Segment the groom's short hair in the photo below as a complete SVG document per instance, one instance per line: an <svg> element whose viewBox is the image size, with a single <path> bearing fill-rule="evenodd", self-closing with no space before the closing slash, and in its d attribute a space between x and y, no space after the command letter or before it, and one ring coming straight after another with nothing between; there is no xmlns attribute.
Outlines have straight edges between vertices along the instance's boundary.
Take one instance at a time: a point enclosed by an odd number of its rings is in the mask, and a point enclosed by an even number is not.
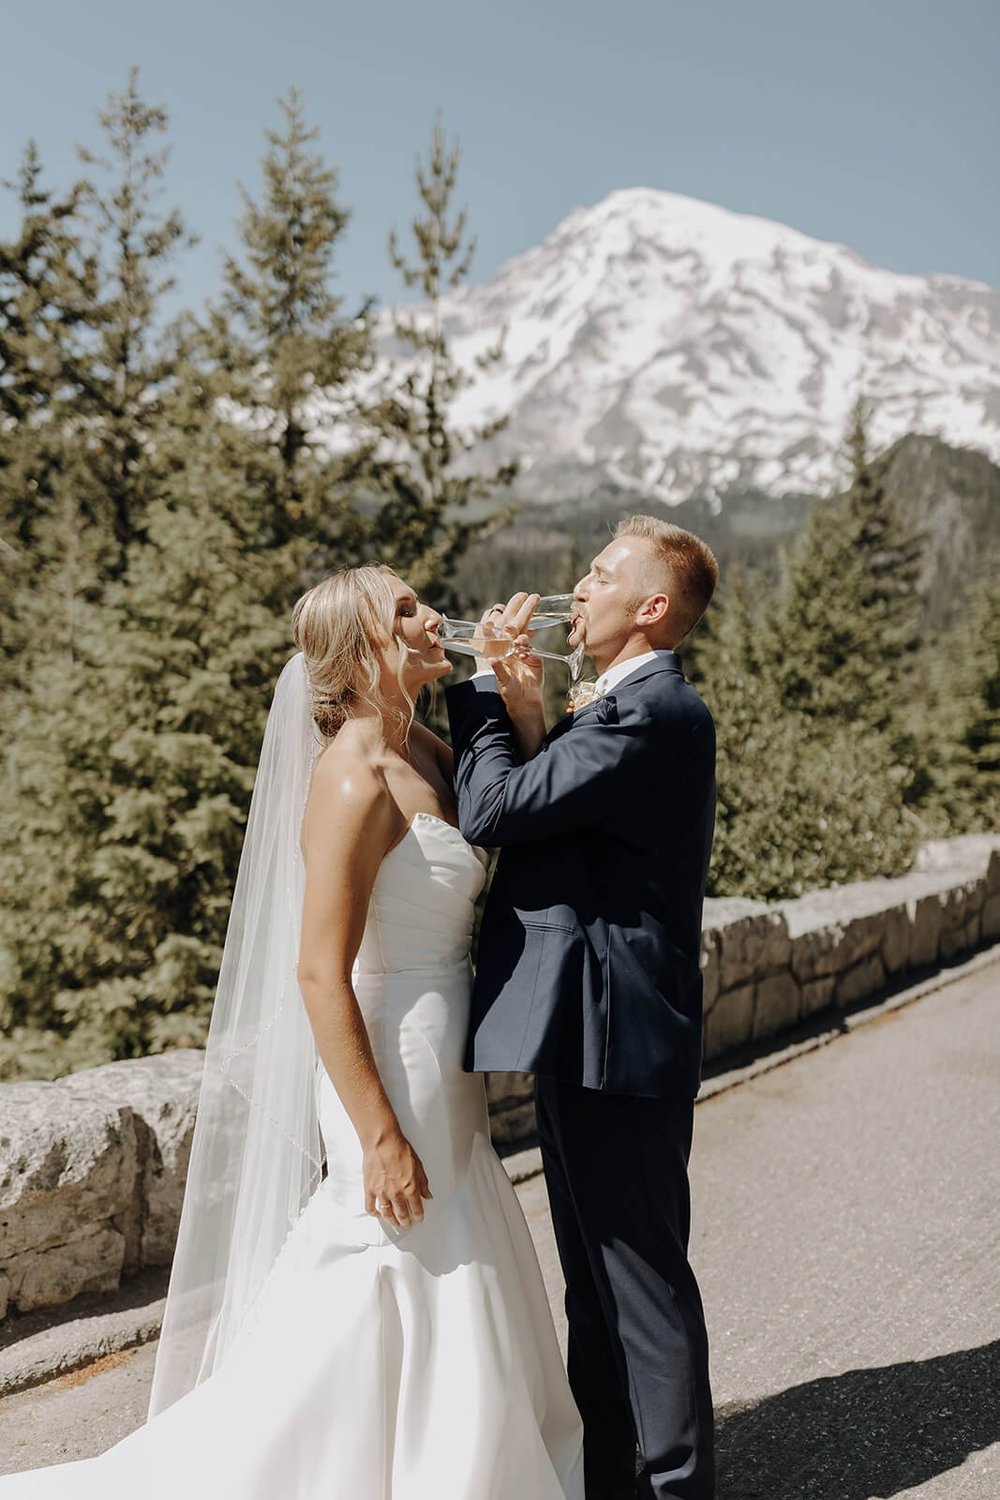
<svg viewBox="0 0 1000 1500"><path fill-rule="evenodd" d="M653 589L669 594L671 601L670 617L674 626L677 644L687 636L702 617L714 594L718 579L718 565L712 550L697 535L663 520L644 514L621 518L616 529L616 537L641 537L652 544L656 573L648 580Z"/></svg>

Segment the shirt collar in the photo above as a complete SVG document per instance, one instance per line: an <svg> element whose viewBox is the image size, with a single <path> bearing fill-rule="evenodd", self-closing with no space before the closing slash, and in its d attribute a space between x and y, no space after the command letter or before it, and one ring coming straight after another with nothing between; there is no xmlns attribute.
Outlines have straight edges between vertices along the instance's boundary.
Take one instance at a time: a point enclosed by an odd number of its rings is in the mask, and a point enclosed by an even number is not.
<svg viewBox="0 0 1000 1500"><path fill-rule="evenodd" d="M595 685L595 693L602 696L618 686L633 673L657 660L674 655L671 651L660 648L615 664L609 668L597 678Z"/></svg>

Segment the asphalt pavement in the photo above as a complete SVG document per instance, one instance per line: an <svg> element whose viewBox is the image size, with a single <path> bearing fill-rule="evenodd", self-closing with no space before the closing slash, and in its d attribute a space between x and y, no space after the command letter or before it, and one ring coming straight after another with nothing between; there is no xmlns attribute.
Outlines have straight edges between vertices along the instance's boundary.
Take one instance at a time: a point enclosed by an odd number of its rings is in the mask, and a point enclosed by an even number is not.
<svg viewBox="0 0 1000 1500"><path fill-rule="evenodd" d="M692 1255L702 1286L711 1338L720 1459L719 1500L871 1500L902 1496L931 1500L999 1500L1000 1481L1000 954L910 1004L885 1010L835 1040L703 1100L697 1110L692 1170L694 1225ZM0 1473L98 1453L143 1420L156 1345L150 1344L0 1401ZM536 1177L518 1186L562 1332L561 1288L542 1181Z"/></svg>

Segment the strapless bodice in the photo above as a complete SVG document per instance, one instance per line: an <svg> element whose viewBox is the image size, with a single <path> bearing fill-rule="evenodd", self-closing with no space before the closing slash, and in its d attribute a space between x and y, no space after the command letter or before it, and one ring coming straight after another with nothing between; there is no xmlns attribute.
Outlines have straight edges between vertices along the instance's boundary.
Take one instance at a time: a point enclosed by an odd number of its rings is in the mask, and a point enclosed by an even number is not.
<svg viewBox="0 0 1000 1500"><path fill-rule="evenodd" d="M374 884L365 931L355 964L356 975L430 971L454 966L468 958L475 902L484 884L486 856L467 843L457 828L432 814L416 813L403 839L384 857Z"/></svg>
<svg viewBox="0 0 1000 1500"><path fill-rule="evenodd" d="M469 955L475 903L485 880L485 857L468 844L457 829L433 815L417 813L400 843L383 858L372 890L364 935L353 970L353 984L380 1077L406 1136L418 1153L432 1183L437 1213L467 1172L476 1137L489 1138L483 1080L463 1071L471 979ZM385 1243L388 1237L381 1221L363 1212L362 1156L356 1132L324 1069L318 1074L320 1123L326 1150L328 1174L324 1190L341 1215L341 1236L358 1242Z"/></svg>

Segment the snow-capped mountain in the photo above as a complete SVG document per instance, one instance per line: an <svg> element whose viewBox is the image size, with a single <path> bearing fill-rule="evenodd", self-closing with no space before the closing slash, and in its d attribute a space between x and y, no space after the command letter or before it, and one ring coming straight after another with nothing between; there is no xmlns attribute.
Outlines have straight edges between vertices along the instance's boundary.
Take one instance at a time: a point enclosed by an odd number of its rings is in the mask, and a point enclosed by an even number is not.
<svg viewBox="0 0 1000 1500"><path fill-rule="evenodd" d="M956 277L903 275L875 268L844 246L821 242L780 224L658 190L618 190L594 207L575 211L540 245L506 264L490 284L454 293L443 305L444 323L458 361L470 367L507 327L504 363L482 374L462 396L455 417L472 425L509 410L512 424L499 441L503 452L520 456L527 487L536 498L579 496L604 479L673 504L695 493L718 495L737 483L776 492L825 490L836 479L845 420L858 393L876 403L872 437L879 447L909 432L929 433L1000 459L1000 291Z"/></svg>

